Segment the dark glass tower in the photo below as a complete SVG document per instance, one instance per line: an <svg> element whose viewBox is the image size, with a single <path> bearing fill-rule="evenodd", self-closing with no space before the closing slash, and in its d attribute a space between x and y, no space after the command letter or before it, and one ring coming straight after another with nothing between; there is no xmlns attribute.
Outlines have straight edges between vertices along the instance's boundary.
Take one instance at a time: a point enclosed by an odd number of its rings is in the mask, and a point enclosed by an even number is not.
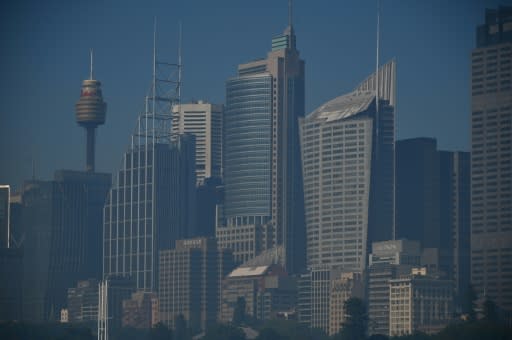
<svg viewBox="0 0 512 340"><path fill-rule="evenodd" d="M227 81L226 90L226 109L224 119L224 135L223 162L225 186L224 221L218 229L226 235L226 228L240 228L246 226L252 226L251 232L256 241L258 249L248 249L252 256L256 256L259 252L281 246L285 249L284 260L288 271L297 272L305 267L304 247L305 239L302 182L298 128L298 118L304 116L304 62L300 57L296 48L294 31L291 23L283 33L272 40L272 50L268 54L267 58L239 65L238 76ZM238 251L246 251L244 242L237 244L236 240L230 240L230 247L234 247L235 259Z"/></svg>
<svg viewBox="0 0 512 340"><path fill-rule="evenodd" d="M129 277L136 283L137 289L148 291L155 291L157 287L158 251L173 248L175 240L185 238L193 234L195 223L195 139L193 135L186 134L177 136L176 141L165 144L155 144L148 147L142 146L129 150L124 156L122 166L112 187L105 207L104 222L104 256L103 271L104 277L120 276Z"/></svg>
<svg viewBox="0 0 512 340"><path fill-rule="evenodd" d="M24 279L23 284L23 319L27 321L45 321L58 319L60 311L66 304L66 293L68 288L76 285L78 280L101 277L101 260L102 210L111 180L111 175L88 172L66 171L56 171L54 181L29 181L24 184L22 196L22 221L26 236L23 246Z"/></svg>

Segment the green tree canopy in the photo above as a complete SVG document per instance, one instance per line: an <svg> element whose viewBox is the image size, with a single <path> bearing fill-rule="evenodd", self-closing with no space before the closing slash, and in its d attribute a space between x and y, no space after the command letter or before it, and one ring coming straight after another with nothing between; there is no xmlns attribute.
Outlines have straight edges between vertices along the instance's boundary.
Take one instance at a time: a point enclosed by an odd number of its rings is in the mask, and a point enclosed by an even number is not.
<svg viewBox="0 0 512 340"><path fill-rule="evenodd" d="M366 307L364 301L361 299L353 297L346 300L344 305L345 321L342 326L341 330L335 337L335 339L348 340L366 340L366 332L368 321L368 317L366 311Z"/></svg>
<svg viewBox="0 0 512 340"><path fill-rule="evenodd" d="M241 329L237 327L232 325L222 324L217 324L212 326L207 329L205 335L201 340L245 340L246 338L245 333Z"/></svg>
<svg viewBox="0 0 512 340"><path fill-rule="evenodd" d="M246 309L246 302L244 297L240 295L237 299L233 314L233 318L232 319L234 325L240 325L246 321L246 317L245 313Z"/></svg>

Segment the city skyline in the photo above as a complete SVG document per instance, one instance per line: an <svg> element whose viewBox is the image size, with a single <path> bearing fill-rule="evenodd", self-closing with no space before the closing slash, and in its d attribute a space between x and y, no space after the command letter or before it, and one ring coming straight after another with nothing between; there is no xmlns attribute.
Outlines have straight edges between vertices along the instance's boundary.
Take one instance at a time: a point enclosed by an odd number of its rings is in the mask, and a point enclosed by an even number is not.
<svg viewBox="0 0 512 340"><path fill-rule="evenodd" d="M18 21L0 17L0 32L37 15L17 38L6 42L8 56L19 56L0 64L8 90L0 92L0 109L9 112L0 123L0 241L0 332L36 334L39 327L72 333L77 325L85 339L201 339L232 338L228 333L241 332L235 339L299 338L307 340L392 338L410 335L412 339L479 338L509 338L512 326L512 5L457 0L404 3L378 0L306 4L305 0L247 3L231 0L219 0L213 4L197 0L171 4L158 0L141 8L131 0L123 7L115 1L68 4L50 0L43 6L32 0L8 8L23 14ZM88 47L87 74L71 87L79 71L80 51L93 35L102 45ZM295 334L279 334L288 327L300 330ZM472 31L471 45L465 46L465 35ZM28 62L25 74L16 68ZM26 92L17 94L23 82ZM45 180L50 169L54 179Z"/></svg>
<svg viewBox="0 0 512 340"><path fill-rule="evenodd" d="M72 6L52 3L41 9L35 4L26 10L27 1L9 8L2 34L16 34L21 44L11 38L4 41L6 62L1 65L10 87L4 92L0 111L11 113L2 115L0 152L10 165L1 169L0 179L18 189L23 179L31 177L34 162L36 178L49 178L55 168L83 169L83 132L75 124L73 114L74 104L79 97L79 85L88 73L88 52L91 47L95 49L95 76L102 82L105 100L109 103L109 117L98 135L97 167L99 171L113 172L119 167L120 157L111 157L124 152L137 115L143 108L139 98L146 93L150 83L152 20L162 4L158 3L136 13L134 3L128 3L118 14L119 5L111 4L102 9L104 14L96 16L94 28L83 22L99 5L93 4ZM398 98L397 127L399 139L418 135L436 137L444 149L469 149L469 54L474 45L473 28L481 22L481 14L486 7L496 7L498 2L433 3L431 7L418 3L410 8L403 3L391 5L381 1L381 60L397 57ZM194 99L203 99L213 103L224 103L224 79L234 75L234 65L263 56L270 46L268 39L286 26L287 2L267 4L245 11L244 6L230 1L223 1L211 11L211 4L205 3L200 6L177 4L173 15L169 19L158 16L158 43L163 59L176 60L178 20L182 19L184 28L184 102ZM347 2L348 12L336 5L328 12L326 2L314 8L300 1L294 1L294 27L301 38L300 53L307 62L306 83L306 115L328 99L347 91L356 80L362 78L375 63L376 0L356 4ZM34 101L18 101L18 95L26 84ZM41 10L50 20L36 24L33 18ZM203 44L210 48L208 61L200 51ZM336 20L324 25L317 25L324 16ZM62 27L63 23L70 26L76 41ZM141 21L136 30L129 24L136 19ZM413 106L419 99L425 103L420 109ZM232 48L233 40L242 45L240 49ZM36 63L24 55L39 56ZM210 21L221 18L216 26ZM412 40L411 31L419 36ZM351 25L360 28L353 33ZM9 149L4 147L11 144L18 145ZM86 11L77 16L81 7ZM121 86L129 81L131 87ZM27 132L19 135L20 128Z"/></svg>

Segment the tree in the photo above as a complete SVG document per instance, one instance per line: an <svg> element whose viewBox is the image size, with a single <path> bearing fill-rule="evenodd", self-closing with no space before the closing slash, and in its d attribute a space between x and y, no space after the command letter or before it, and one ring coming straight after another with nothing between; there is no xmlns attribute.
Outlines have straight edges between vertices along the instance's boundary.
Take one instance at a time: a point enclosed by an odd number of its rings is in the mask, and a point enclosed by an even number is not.
<svg viewBox="0 0 512 340"><path fill-rule="evenodd" d="M310 328L303 324L298 323L296 320L273 319L265 321L263 325L259 328L260 332L264 332L267 329L271 329L277 333L281 338L278 339L308 340L327 340L328 337L323 330L316 328ZM265 333L262 335L266 335Z"/></svg>
<svg viewBox="0 0 512 340"><path fill-rule="evenodd" d="M286 340L291 338L280 334L275 330L271 328L263 328L260 332L256 340Z"/></svg>
<svg viewBox="0 0 512 340"><path fill-rule="evenodd" d="M149 332L149 340L172 340L173 338L173 332L162 323L160 322L154 326ZM181 338L176 338L179 339Z"/></svg>
<svg viewBox="0 0 512 340"><path fill-rule="evenodd" d="M476 293L473 288L471 284L466 291L463 301L462 308L464 314L468 315L468 320L471 321L475 321L476 319L476 303L477 297Z"/></svg>
<svg viewBox="0 0 512 340"><path fill-rule="evenodd" d="M239 328L232 325L221 324L217 324L212 326L207 329L205 335L201 340L245 340L246 338L245 333Z"/></svg>
<svg viewBox="0 0 512 340"><path fill-rule="evenodd" d="M183 340L187 340L192 338L190 329L188 328L187 323L183 315L184 314L180 314L175 317L174 323L175 327L174 328L174 336L176 339Z"/></svg>
<svg viewBox="0 0 512 340"><path fill-rule="evenodd" d="M484 320L492 322L497 322L498 320L498 314L496 304L491 300L487 298L484 302L483 304L483 308Z"/></svg>
<svg viewBox="0 0 512 340"><path fill-rule="evenodd" d="M364 301L358 298L350 298L346 300L344 305L345 321L343 324L343 328L339 334L339 338L343 339L352 340L364 340L366 337L366 331L368 322L368 318Z"/></svg>
<svg viewBox="0 0 512 340"><path fill-rule="evenodd" d="M242 296L241 296L237 298L236 304L234 309L232 321L234 325L241 325L242 323L246 321L246 317L245 313L246 309L246 302L244 297Z"/></svg>

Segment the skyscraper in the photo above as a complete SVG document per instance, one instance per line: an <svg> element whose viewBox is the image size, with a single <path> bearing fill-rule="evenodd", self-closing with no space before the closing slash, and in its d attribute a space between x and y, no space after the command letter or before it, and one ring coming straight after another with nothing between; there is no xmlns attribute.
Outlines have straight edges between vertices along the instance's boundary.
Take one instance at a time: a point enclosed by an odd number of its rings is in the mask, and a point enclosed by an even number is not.
<svg viewBox="0 0 512 340"><path fill-rule="evenodd" d="M464 298L469 287L471 266L470 265L470 218L471 214L470 207L470 152L461 152L439 151L440 159L440 201L440 221L441 237L440 248L446 251L440 253L443 257L447 257L447 261L443 260L441 264L447 263L448 267L440 269L449 271L447 276L454 281L455 294L456 300L455 299L456 306L460 306L464 302Z"/></svg>
<svg viewBox="0 0 512 340"><path fill-rule="evenodd" d="M385 91L379 91L379 111L376 107L375 93L370 84L375 82L375 75L371 76L353 92L336 98L326 103L300 121L307 233L307 253L308 267L323 266L341 268L346 271L365 271L369 245L374 241L391 239L393 231L394 183L394 94L395 61L390 61L378 70L380 81L385 85Z"/></svg>
<svg viewBox="0 0 512 340"><path fill-rule="evenodd" d="M472 57L471 172L471 280L478 295L488 297L506 310L512 311L512 228L512 154L511 150L512 134L512 7L501 7L497 9L487 9L485 16L485 24L478 26L476 33L476 47L472 53Z"/></svg>
<svg viewBox="0 0 512 340"><path fill-rule="evenodd" d="M424 254L424 261L432 261L438 272L448 278L456 281L456 290L460 297L469 286L469 257L470 235L469 218L470 214L469 175L469 153L465 152L438 151L435 138L414 138L397 141L396 171L397 185L396 197L397 205L395 238L399 239L403 238L420 241L422 247L426 248Z"/></svg>
<svg viewBox="0 0 512 340"><path fill-rule="evenodd" d="M195 186L196 182L195 137L190 134L172 135L172 108L180 103L181 71L181 61L175 64L157 60L156 37L156 23L154 36L152 89L150 95L145 98L145 110L138 116L136 128L132 135L130 144L123 156L120 168L114 180L105 206L104 222L103 274L105 279L112 276L131 278L135 283L137 289L149 292L156 292L158 285L158 251L173 247L175 240L187 237L195 231ZM102 333L107 319L102 319L100 322Z"/></svg>
<svg viewBox="0 0 512 340"><path fill-rule="evenodd" d="M266 58L239 65L237 76L228 80L226 86L226 108L224 116L224 133L223 162L225 189L224 220L218 229L232 228L246 228L251 235L261 234L261 249L253 255L276 246L284 246L286 267L289 272L296 272L304 267L304 221L302 183L298 129L298 118L304 115L304 61L300 59L293 28L291 21L283 34L272 39L272 49ZM245 243L238 246L244 251ZM236 258L238 249L234 249ZM228 234L226 230L219 233Z"/></svg>
<svg viewBox="0 0 512 340"><path fill-rule="evenodd" d="M194 135L178 135L176 141L145 146L138 146L124 154L122 166L114 182L105 205L104 223L103 276L128 276L134 279L137 289L148 291L157 291L158 252L163 249L171 249L175 241L193 234L195 223L195 155Z"/></svg>
<svg viewBox="0 0 512 340"><path fill-rule="evenodd" d="M198 185L203 184L206 178L214 177L220 178L222 174L222 125L223 105L211 104L201 100L194 103L181 104L173 107L173 120L172 127L173 135L188 133L195 135L196 145L196 180Z"/></svg>
<svg viewBox="0 0 512 340"><path fill-rule="evenodd" d="M395 239L406 239L420 241L423 248L440 248L440 206L439 202L440 196L440 178L439 157L436 138L414 138L397 141L396 146L396 222Z"/></svg>
<svg viewBox="0 0 512 340"><path fill-rule="evenodd" d="M76 285L77 281L89 278L100 278L101 271L102 210L111 180L110 174L63 170L55 172L54 181L28 181L24 183L22 195L22 221L26 236L23 248L23 267L24 271L23 292L23 319L29 321L44 321L58 319L58 314L66 303L66 292L68 288Z"/></svg>
<svg viewBox="0 0 512 340"><path fill-rule="evenodd" d="M8 248L10 243L10 198L10 185L0 185L0 248Z"/></svg>

